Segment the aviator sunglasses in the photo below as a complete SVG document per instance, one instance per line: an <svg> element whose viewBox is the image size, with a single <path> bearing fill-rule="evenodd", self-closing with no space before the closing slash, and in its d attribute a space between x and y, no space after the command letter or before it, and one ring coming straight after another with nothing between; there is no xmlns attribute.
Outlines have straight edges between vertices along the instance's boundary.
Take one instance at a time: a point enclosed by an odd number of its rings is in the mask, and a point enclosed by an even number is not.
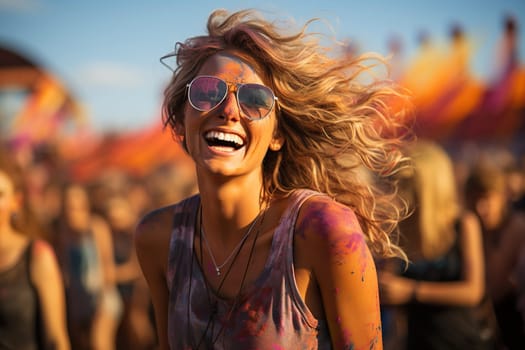
<svg viewBox="0 0 525 350"><path fill-rule="evenodd" d="M274 106L277 99L272 90L264 85L252 83L229 83L215 76L197 76L187 85L189 102L194 109L203 112L211 111L223 102L230 91L235 91L237 100L238 107L247 118L251 120L257 120L262 119L269 115Z"/></svg>

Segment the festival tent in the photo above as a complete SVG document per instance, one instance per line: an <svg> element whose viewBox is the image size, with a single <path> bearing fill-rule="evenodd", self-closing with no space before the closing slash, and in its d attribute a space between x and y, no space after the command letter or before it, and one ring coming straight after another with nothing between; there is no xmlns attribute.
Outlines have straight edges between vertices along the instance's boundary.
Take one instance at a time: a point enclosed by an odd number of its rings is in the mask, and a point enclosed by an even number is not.
<svg viewBox="0 0 525 350"><path fill-rule="evenodd" d="M143 130L122 132L107 135L95 132L89 123L89 119L81 105L58 78L26 56L13 49L0 45L0 95L15 92L19 107L12 113L4 112L1 116L1 129L0 137L14 153L31 152L35 153L40 149L51 149L52 153L68 176L77 181L90 181L108 169L118 169L141 177L157 166L169 162L185 159L185 154L179 144L173 140L171 133L163 128L159 117L157 122Z"/></svg>
<svg viewBox="0 0 525 350"><path fill-rule="evenodd" d="M59 139L68 133L77 132L87 123L87 116L82 107L64 85L52 74L30 59L15 50L0 45L0 93L14 98L18 101L18 108L12 111L2 113L2 137L12 144L33 146Z"/></svg>
<svg viewBox="0 0 525 350"><path fill-rule="evenodd" d="M483 80L475 77L471 71L471 61L476 52L476 46L463 32L462 28L458 26L453 27L448 45L438 45L425 38L421 42L419 50L398 81L412 93L415 109L414 129L417 136L442 142L461 143L467 141L485 142L490 141L503 141L507 142L518 141L525 137L525 67L518 59L516 43L515 23L512 18L506 18L506 29L501 40L499 51L500 62L496 62L500 67L499 72L489 79Z"/></svg>
<svg viewBox="0 0 525 350"><path fill-rule="evenodd" d="M137 177L145 176L157 167L167 164L175 164L181 162L189 162L189 158L183 150L181 146L173 137L169 129L164 128L160 120L144 130L133 131L106 136L88 153L78 157L73 154L66 156L72 177L80 181L87 181L94 178L106 170L120 170Z"/></svg>

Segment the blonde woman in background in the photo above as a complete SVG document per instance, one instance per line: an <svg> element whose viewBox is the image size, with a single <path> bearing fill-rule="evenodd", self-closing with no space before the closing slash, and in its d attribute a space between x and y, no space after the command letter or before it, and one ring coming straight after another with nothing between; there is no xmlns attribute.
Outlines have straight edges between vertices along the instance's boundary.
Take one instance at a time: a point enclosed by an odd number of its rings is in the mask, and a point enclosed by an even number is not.
<svg viewBox="0 0 525 350"><path fill-rule="evenodd" d="M406 316L405 349L439 349L493 349L493 331L478 316L478 307L481 303L485 294L483 246L479 221L473 213L462 210L459 204L452 162L445 150L435 143L423 140L409 146L407 152L413 162L413 169L398 174L402 196L413 209L412 215L400 222L401 244L410 261L406 269L404 263L397 271L400 276L386 270L380 273L381 302L385 305L402 305Z"/></svg>

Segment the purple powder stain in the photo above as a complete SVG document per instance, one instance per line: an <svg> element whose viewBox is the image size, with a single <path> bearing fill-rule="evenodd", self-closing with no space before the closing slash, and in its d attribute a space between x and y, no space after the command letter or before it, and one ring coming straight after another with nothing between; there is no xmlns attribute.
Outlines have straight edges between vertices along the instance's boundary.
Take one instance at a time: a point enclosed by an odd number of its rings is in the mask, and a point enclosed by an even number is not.
<svg viewBox="0 0 525 350"><path fill-rule="evenodd" d="M334 208L334 203L314 202L305 210L304 219L297 230L304 239L304 233L309 228L318 228L317 232L318 232L322 235L326 235L326 232L330 232L334 226L347 226L349 231L360 231L360 226L355 215L351 209L343 206L338 206Z"/></svg>
<svg viewBox="0 0 525 350"><path fill-rule="evenodd" d="M350 331L346 330L345 330L343 334L343 337L345 345L344 349L354 349L354 345L351 339L352 339L352 334Z"/></svg>

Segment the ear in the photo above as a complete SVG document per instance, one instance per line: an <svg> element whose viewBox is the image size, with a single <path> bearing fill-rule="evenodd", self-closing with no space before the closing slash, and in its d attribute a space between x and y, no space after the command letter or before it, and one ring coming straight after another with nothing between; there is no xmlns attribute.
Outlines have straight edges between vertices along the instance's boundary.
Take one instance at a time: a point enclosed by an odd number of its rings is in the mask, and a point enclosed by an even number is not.
<svg viewBox="0 0 525 350"><path fill-rule="evenodd" d="M283 136L281 135L279 131L276 131L269 145L269 149L272 151L279 151L282 147L284 144L285 140Z"/></svg>
<svg viewBox="0 0 525 350"><path fill-rule="evenodd" d="M184 150L188 153L188 150L185 139L185 127L183 123L177 123L175 127L175 132L177 140L179 141Z"/></svg>
<svg viewBox="0 0 525 350"><path fill-rule="evenodd" d="M183 123L178 123L180 122L176 123L175 130L176 134L182 137L185 135L185 127Z"/></svg>

